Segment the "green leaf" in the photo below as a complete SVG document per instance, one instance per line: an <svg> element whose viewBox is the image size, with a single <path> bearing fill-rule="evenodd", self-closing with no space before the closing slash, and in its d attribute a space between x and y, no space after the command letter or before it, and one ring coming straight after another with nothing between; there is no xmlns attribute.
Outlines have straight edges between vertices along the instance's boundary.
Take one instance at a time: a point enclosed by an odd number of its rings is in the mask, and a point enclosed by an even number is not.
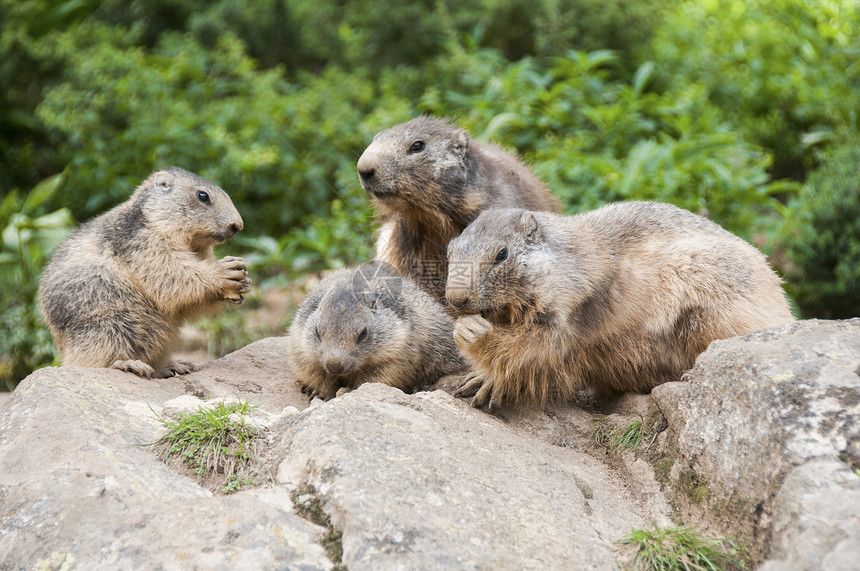
<svg viewBox="0 0 860 571"><path fill-rule="evenodd" d="M0 225L6 225L14 213L16 213L20 210L19 197L19 193L18 189L14 189L6 195L0 204Z"/></svg>
<svg viewBox="0 0 860 571"><path fill-rule="evenodd" d="M515 122L519 119L516 113L509 112L498 114L492 118L483 133L482 138L489 140L496 138L499 131L504 128L507 124Z"/></svg>
<svg viewBox="0 0 860 571"><path fill-rule="evenodd" d="M655 65L653 61L647 61L638 68L633 77L632 85L633 93L637 96L641 94L644 90L651 78L655 69Z"/></svg>
<svg viewBox="0 0 860 571"><path fill-rule="evenodd" d="M48 177L40 182L29 192L22 208L21 212L27 214L31 213L52 196L62 185L65 181L67 177L68 170L61 173Z"/></svg>
<svg viewBox="0 0 860 571"><path fill-rule="evenodd" d="M835 134L832 129L822 129L818 130L812 131L803 134L801 137L801 141L804 146L808 148L823 142L830 141L835 138Z"/></svg>

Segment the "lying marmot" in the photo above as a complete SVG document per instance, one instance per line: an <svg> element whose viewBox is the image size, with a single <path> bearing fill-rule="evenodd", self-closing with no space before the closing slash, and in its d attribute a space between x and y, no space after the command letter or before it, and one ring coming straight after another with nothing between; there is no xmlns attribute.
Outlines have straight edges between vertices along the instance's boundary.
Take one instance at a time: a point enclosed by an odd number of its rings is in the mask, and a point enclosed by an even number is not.
<svg viewBox="0 0 860 571"><path fill-rule="evenodd" d="M427 117L421 117L378 133L359 159L357 166L361 184L374 198L373 202L382 222L376 244L376 259L390 264L400 273L414 280L426 291L444 304L446 271L446 245L486 208L522 208L559 212L559 202L522 161L496 145L472 140L467 132L448 121Z"/></svg>
<svg viewBox="0 0 860 571"><path fill-rule="evenodd" d="M241 303L250 283L244 262L240 258L228 257L215 261L212 247L231 238L243 228L243 222L227 193L209 181L179 168L172 168L152 174L140 185L128 201L84 224L63 242L42 275L40 298L43 316L53 335L63 366L112 367L147 377L183 374L197 369L192 363L170 362L170 351L184 320L220 310L226 302Z"/></svg>
<svg viewBox="0 0 860 571"><path fill-rule="evenodd" d="M384 263L370 262L353 269L337 271L327 277L303 301L289 330L290 349L288 359L291 371L306 393L328 399L334 397L340 388L353 389L365 382L381 382L411 393L449 374L465 372L465 362L453 342L453 322L442 306L408 279L402 277Z"/></svg>
<svg viewBox="0 0 860 571"><path fill-rule="evenodd" d="M498 404L568 399L576 389L587 385L604 392L646 391L663 382L678 380L712 340L734 336L794 320L778 277L757 249L705 218L667 204L632 202L614 204L571 217L517 210L487 210L449 245L448 302L464 315L455 323L455 341L474 367L457 394L474 397L472 406L494 408Z"/></svg>

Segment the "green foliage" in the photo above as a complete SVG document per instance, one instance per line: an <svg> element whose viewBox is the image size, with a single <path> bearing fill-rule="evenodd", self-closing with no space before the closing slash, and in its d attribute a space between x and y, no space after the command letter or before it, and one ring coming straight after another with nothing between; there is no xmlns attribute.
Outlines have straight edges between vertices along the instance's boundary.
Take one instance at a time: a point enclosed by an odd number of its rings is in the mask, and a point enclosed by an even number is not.
<svg viewBox="0 0 860 571"><path fill-rule="evenodd" d="M39 277L41 270L53 251L66 236L74 223L68 210L64 209L41 215L45 202L63 185L67 174L63 173L44 180L23 197L13 190L0 203L0 324L0 384L11 390L19 381L36 368L51 364L55 358L51 335L41 321L37 302Z"/></svg>
<svg viewBox="0 0 860 571"><path fill-rule="evenodd" d="M638 448L642 438L642 421L638 420L627 424L617 428L610 434L610 447L614 450L634 450Z"/></svg>
<svg viewBox="0 0 860 571"><path fill-rule="evenodd" d="M769 158L728 128L699 87L661 94L647 91L648 82L657 65L646 61L627 82L612 80L608 70L616 58L612 53L603 51L590 53L572 52L546 69L529 59L507 67L502 73L479 83L480 88L469 92L430 93L422 102L426 110L440 115L452 110L466 120L476 134L489 138L499 138L520 151L572 211L587 210L611 201L636 199L670 202L695 212L705 213L734 232L747 235L753 227L769 221L768 215L782 207L770 194L787 189L785 184L771 182L766 171Z"/></svg>
<svg viewBox="0 0 860 571"><path fill-rule="evenodd" d="M705 89L708 97L746 139L767 149L774 157L773 173L778 178L790 176L802 181L808 168L815 167L809 146L827 139L839 128L856 129L857 102L860 85L860 4L835 0L700 0L682 3L657 31L651 45L652 57L664 63L662 79L673 91L697 84Z"/></svg>
<svg viewBox="0 0 860 571"><path fill-rule="evenodd" d="M166 462L177 457L199 476L211 474L224 474L225 480L222 489L227 493L237 490L244 483L254 483L246 476L246 472L254 463L258 463L256 448L256 440L260 434L260 429L245 423L246 416L256 405L252 406L248 400L227 404L219 402L212 406L200 406L196 412L180 414L178 420L170 420L157 415L158 420L167 428L167 432L153 444L157 455Z"/></svg>
<svg viewBox="0 0 860 571"><path fill-rule="evenodd" d="M368 260L373 256L372 234L373 216L368 200L363 196L363 191L355 191L341 199L336 197L331 203L331 213L327 216L307 216L300 226L295 227L278 239L267 236L239 238L239 243L247 250L244 256L249 268L262 287L284 285L287 280L307 273L356 265ZM355 231L364 228L364 233Z"/></svg>
<svg viewBox="0 0 860 571"><path fill-rule="evenodd" d="M818 317L834 319L860 316L860 138L854 136L839 144L824 154L821 167L812 173L788 211L786 222L778 241L777 249L783 250L786 259L785 270L790 279L791 291L799 306L804 317Z"/></svg>
<svg viewBox="0 0 860 571"><path fill-rule="evenodd" d="M742 570L747 568L747 557L745 549L729 538L715 539L704 537L690 526L650 530L634 529L621 543L632 546L635 550L634 554L629 563L629 568L633 571L721 571Z"/></svg>
<svg viewBox="0 0 860 571"><path fill-rule="evenodd" d="M33 225L26 237L31 244L14 255L30 260L4 275L0 314L10 348L2 363L8 379L51 360L49 340L36 317L34 280L53 247L39 233L70 227L69 213L83 221L122 201L153 170L174 164L208 177L231 194L247 225L239 240L227 244L231 254L247 255L256 284L282 284L301 273L361 263L372 255L373 221L368 199L359 187L354 164L374 133L424 112L453 118L479 138L497 141L521 154L574 213L617 200L659 200L705 214L745 238L775 236L794 192L809 173L811 180L791 207L784 232L786 271L806 316L856 315L856 253L855 194L834 175L813 176L822 155L831 166L856 164L856 156L817 153L839 143L836 134L855 133L860 89L860 8L856 2L785 0L711 0L627 2L623 0L425 0L415 3L319 0L182 1L0 0L0 195L4 210L0 229ZM68 166L67 181L35 210L22 212L24 201L12 188L27 188ZM211 325L227 338L236 328L233 315Z"/></svg>
<svg viewBox="0 0 860 571"><path fill-rule="evenodd" d="M135 48L112 47L113 30L93 23L87 38L100 36L103 40L92 44L80 34L60 34L54 38L58 50L70 58L64 83L49 93L38 110L43 122L63 135L61 153L72 165L69 184L77 192L64 198L75 211L93 215L123 199L151 171L174 163L209 178L229 191L245 219L246 227L257 233L275 234L298 223L306 213L322 214L347 172L354 184L354 167L345 157L357 157L371 136L362 128L363 108L375 95L373 87L362 78L332 69L299 87L286 81L279 70L257 71L236 38L224 34L211 52L184 35L165 34L151 53Z"/></svg>
<svg viewBox="0 0 860 571"><path fill-rule="evenodd" d="M64 165L52 162L53 153L47 133L35 113L35 108L41 98L41 92L59 75L63 61L52 54L50 48L31 35L50 25L53 19L39 9L38 3L32 2L23 3L0 0L0 108L0 196L12 188L28 188L34 185L47 174L62 170Z"/></svg>

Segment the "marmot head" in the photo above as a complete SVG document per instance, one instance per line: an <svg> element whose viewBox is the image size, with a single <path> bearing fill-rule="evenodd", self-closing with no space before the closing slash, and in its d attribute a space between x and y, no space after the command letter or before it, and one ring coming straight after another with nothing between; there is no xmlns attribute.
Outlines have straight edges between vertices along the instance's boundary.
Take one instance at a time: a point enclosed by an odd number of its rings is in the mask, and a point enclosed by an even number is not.
<svg viewBox="0 0 860 571"><path fill-rule="evenodd" d="M300 342L315 354L326 377L333 379L338 386L355 388L363 381L365 375L394 358L403 358L411 327L409 310L399 295L399 286L391 281L403 279L395 274L390 275L387 270L376 272L374 263L331 276L333 280L318 287L328 288L315 307L311 307Z"/></svg>
<svg viewBox="0 0 860 571"><path fill-rule="evenodd" d="M243 221L228 195L212 182L180 168L174 167L156 172L146 179L136 191L131 202L139 201L141 212L145 218L147 227L197 251L204 252L232 237L243 229Z"/></svg>
<svg viewBox="0 0 860 571"><path fill-rule="evenodd" d="M540 222L533 212L519 209L487 209L456 238L448 244L448 275L446 285L446 298L449 304L460 313L469 314L479 313L491 320L512 321L525 310L532 301L534 283L546 269L542 263L542 231Z"/></svg>
<svg viewBox="0 0 860 571"><path fill-rule="evenodd" d="M357 167L362 187L378 200L384 203L432 211L446 211L454 206L466 191L471 168L468 153L471 141L468 132L445 120L423 116L378 133L358 160Z"/></svg>

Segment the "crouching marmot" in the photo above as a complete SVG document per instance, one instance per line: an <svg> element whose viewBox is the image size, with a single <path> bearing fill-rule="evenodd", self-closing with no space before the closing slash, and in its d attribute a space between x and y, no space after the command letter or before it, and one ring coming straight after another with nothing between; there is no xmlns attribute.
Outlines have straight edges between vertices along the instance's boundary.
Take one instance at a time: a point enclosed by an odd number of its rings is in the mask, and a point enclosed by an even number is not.
<svg viewBox="0 0 860 571"><path fill-rule="evenodd" d="M486 208L517 208L559 212L559 202L523 162L497 145L472 140L468 132L445 120L428 117L420 117L378 133L359 159L357 166L361 184L373 197L373 201L382 223L376 243L376 259L390 264L400 273L410 278L439 301L444 303L447 270L446 245Z"/></svg>
<svg viewBox="0 0 860 571"><path fill-rule="evenodd" d="M212 247L231 238L243 228L243 221L227 194L211 182L177 167L151 174L126 202L84 224L62 243L41 277L40 296L43 316L53 335L63 366L113 367L147 377L187 373L197 368L191 363L170 362L170 351L185 320L221 309L226 302L241 303L250 283L244 262L240 258L228 257L215 261Z"/></svg>
<svg viewBox="0 0 860 571"><path fill-rule="evenodd" d="M458 392L462 396L475 395L472 405L493 408L500 404L569 398L575 390L587 385L604 392L647 391L658 384L679 379L712 340L739 335L794 320L779 279L757 249L707 219L667 204L632 202L614 204L571 217L517 210L488 210L449 245L448 302L466 316L457 319L454 339L474 368Z"/></svg>
<svg viewBox="0 0 860 571"><path fill-rule="evenodd" d="M410 393L432 383L444 376L465 371L465 363L453 341L453 322L442 306L408 279L402 277L384 263L370 262L353 269L337 271L326 277L303 301L289 329L290 345L288 359L292 375L309 395L330 399L342 388L353 389L365 382L380 382Z"/></svg>

